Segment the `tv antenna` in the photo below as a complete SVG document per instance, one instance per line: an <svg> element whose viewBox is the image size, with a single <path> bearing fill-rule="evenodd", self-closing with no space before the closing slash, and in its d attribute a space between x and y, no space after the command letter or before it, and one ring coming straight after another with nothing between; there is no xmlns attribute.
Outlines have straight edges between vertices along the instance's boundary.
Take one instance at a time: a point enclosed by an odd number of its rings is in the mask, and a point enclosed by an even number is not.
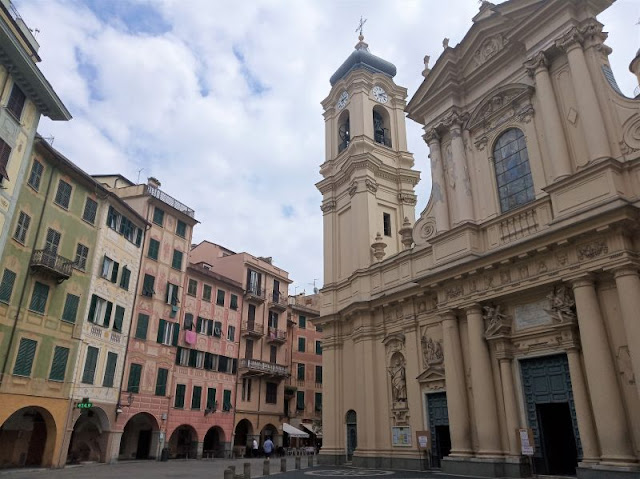
<svg viewBox="0 0 640 479"><path fill-rule="evenodd" d="M140 184L140 176L141 172L145 169L143 168L139 168L141 169L137 170L138 174L137 179L137 183Z"/></svg>

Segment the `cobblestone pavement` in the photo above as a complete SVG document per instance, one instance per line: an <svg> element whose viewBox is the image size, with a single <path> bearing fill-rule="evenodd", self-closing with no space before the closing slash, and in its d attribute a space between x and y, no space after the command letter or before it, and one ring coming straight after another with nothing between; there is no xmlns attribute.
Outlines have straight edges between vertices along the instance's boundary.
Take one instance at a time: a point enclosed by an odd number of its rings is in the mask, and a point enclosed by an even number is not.
<svg viewBox="0 0 640 479"><path fill-rule="evenodd" d="M63 469L32 469L0 470L0 479L151 479L223 479L225 469L230 465L236 465L236 474L242 474L244 462L250 462L252 478L263 476L263 459L215 459L213 460L172 460L167 462L147 461L134 461L122 462L111 465L99 464L91 464L67 467ZM435 473L412 471L365 469L334 466L317 466L307 467L307 457L301 457L302 470L295 470L295 457L287 457L287 473L280 473L280 458L270 460L270 475L282 479L337 479L341 477L349 477L387 479L422 479L444 477L454 479L456 477Z"/></svg>

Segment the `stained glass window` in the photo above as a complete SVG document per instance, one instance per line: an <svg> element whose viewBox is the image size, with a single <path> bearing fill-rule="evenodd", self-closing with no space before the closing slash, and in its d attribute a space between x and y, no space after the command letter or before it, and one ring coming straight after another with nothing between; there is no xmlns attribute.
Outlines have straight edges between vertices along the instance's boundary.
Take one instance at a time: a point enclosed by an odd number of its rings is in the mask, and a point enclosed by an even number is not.
<svg viewBox="0 0 640 479"><path fill-rule="evenodd" d="M499 138L494 147L494 161L501 211L505 212L534 200L535 196L524 134L520 129L512 128L503 133Z"/></svg>

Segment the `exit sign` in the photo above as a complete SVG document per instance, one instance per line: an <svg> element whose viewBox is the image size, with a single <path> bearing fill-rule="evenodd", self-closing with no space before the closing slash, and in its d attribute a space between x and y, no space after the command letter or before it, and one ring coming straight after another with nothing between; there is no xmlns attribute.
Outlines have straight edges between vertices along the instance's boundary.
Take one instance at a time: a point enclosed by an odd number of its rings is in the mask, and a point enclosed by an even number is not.
<svg viewBox="0 0 640 479"><path fill-rule="evenodd" d="M80 402L76 404L76 408L81 409L89 409L94 405L90 402L89 398L82 398L84 399Z"/></svg>

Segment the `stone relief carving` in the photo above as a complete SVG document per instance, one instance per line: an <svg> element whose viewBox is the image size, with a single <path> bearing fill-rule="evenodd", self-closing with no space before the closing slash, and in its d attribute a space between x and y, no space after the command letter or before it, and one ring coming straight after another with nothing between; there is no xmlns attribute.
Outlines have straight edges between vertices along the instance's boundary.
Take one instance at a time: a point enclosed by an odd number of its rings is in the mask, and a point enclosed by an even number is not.
<svg viewBox="0 0 640 479"><path fill-rule="evenodd" d="M538 264L538 268L537 266L538 272L539 274L547 272L548 269L546 264L545 261L539 261Z"/></svg>
<svg viewBox="0 0 640 479"><path fill-rule="evenodd" d="M448 299L454 299L460 297L463 293L463 289L461 285L458 285L451 287L446 290L446 295Z"/></svg>
<svg viewBox="0 0 640 479"><path fill-rule="evenodd" d="M556 255L556 259L559 265L560 264L562 266L566 265L568 261L568 256L567 252L563 252L557 252Z"/></svg>
<svg viewBox="0 0 640 479"><path fill-rule="evenodd" d="M501 305L487 305L483 307L484 312L483 317L487 324L485 331L485 336L488 337L500 334L509 334L511 330L511 321L509 317L501 312Z"/></svg>
<svg viewBox="0 0 640 479"><path fill-rule="evenodd" d="M357 188L358 182L354 180L351 184L348 190L350 196L354 196L357 190Z"/></svg>
<svg viewBox="0 0 640 479"><path fill-rule="evenodd" d="M436 228L435 219L431 218L428 218L425 224L421 227L420 232L420 237L424 239L427 239L431 237L435 234L436 230Z"/></svg>
<svg viewBox="0 0 640 479"><path fill-rule="evenodd" d="M581 261L587 259L592 259L601 255L608 253L608 248L604 240L600 240L578 246L577 251L578 259Z"/></svg>
<svg viewBox="0 0 640 479"><path fill-rule="evenodd" d="M373 193L376 193L378 188L378 186L376 182L367 178L366 180L365 178L365 185L368 190Z"/></svg>
<svg viewBox="0 0 640 479"><path fill-rule="evenodd" d="M491 58L497 54L503 49L506 42L502 35L496 35L489 38L484 41L474 54L474 59L476 66L480 66L486 62Z"/></svg>
<svg viewBox="0 0 640 479"><path fill-rule="evenodd" d="M511 273L509 269L504 269L500 271L500 274L501 284L505 284L510 282L511 280Z"/></svg>
<svg viewBox="0 0 640 479"><path fill-rule="evenodd" d="M398 193L397 197L400 202L404 204L413 205L417 204L417 199L416 195L411 194L407 193Z"/></svg>
<svg viewBox="0 0 640 479"><path fill-rule="evenodd" d="M438 365L442 364L444 359L441 341L436 341L431 338L427 338L426 336L421 337L423 360L423 365L425 370L434 365Z"/></svg>
<svg viewBox="0 0 640 479"><path fill-rule="evenodd" d="M568 287L564 285L555 286L553 290L547 297L550 304L550 309L546 310L553 320L561 323L573 321L576 317L575 308L575 301L572 296Z"/></svg>
<svg viewBox="0 0 640 479"><path fill-rule="evenodd" d="M621 143L621 148L624 154L628 154L640 149L640 117L636 116L637 117L631 119L628 124L624 126L623 135L623 140Z"/></svg>
<svg viewBox="0 0 640 479"><path fill-rule="evenodd" d="M326 213L331 211L335 209L336 207L336 201L334 200L328 200L323 203L322 203L320 207L323 213Z"/></svg>

